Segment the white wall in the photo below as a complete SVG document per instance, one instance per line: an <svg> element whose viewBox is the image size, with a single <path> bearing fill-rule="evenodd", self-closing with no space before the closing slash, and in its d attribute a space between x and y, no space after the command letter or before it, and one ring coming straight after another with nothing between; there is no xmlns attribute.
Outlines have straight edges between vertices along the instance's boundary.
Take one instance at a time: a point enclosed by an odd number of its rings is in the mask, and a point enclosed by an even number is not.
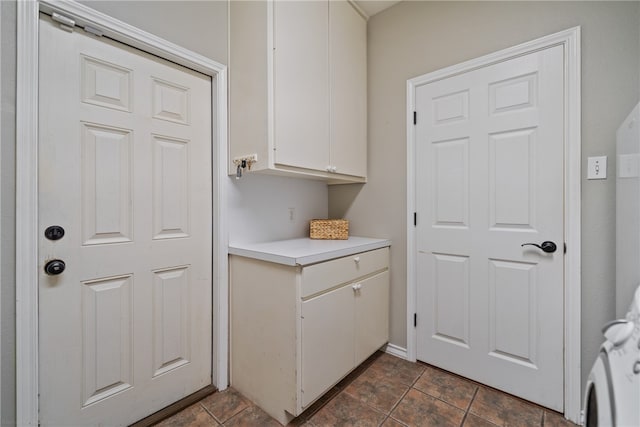
<svg viewBox="0 0 640 427"><path fill-rule="evenodd" d="M582 151L584 172L587 156L608 155L610 171L615 171L615 133L618 126L638 101L640 66L640 2L591 1L511 2L404 1L371 18L368 23L368 91L369 181L362 189L352 186L334 186L329 189L329 214L354 219L352 229L355 234L386 236L393 240L391 255L391 342L406 347L406 80L411 78L578 25L582 26ZM601 326L615 315L615 181L613 173L608 180L582 182L582 372L585 379L602 341Z"/></svg>
<svg viewBox="0 0 640 427"><path fill-rule="evenodd" d="M0 403L0 425L12 425L15 419L15 100L15 89L16 83L15 58L16 4L12 1L0 1L0 39L1 43L0 56L0 99L1 105L0 128L0 206L0 290L1 294L0 307L0 382L1 386Z"/></svg>
<svg viewBox="0 0 640 427"><path fill-rule="evenodd" d="M184 0L163 1L81 0L80 2L101 12L184 47L223 64L227 64L228 37L227 12L227 2L218 0L200 0L196 1Z"/></svg>
<svg viewBox="0 0 640 427"><path fill-rule="evenodd" d="M2 99L2 60L0 56L0 102ZM2 286L0 286L0 319L2 319ZM0 6L0 36L2 32L2 9ZM2 351L0 351L0 378L1 380L2 364ZM0 386L0 413L1 415L2 399L2 390ZM0 342L2 342L3 332L0 326ZM2 121L0 118L0 135L2 135ZM0 202L0 218L2 217L3 210ZM2 154L0 150L0 166L2 163ZM2 225L0 220L0 237L2 233ZM2 266L0 263L0 277L2 277ZM2 189L0 185L0 201L2 197ZM0 259L2 259L2 249L0 245ZM2 422L0 414L0 425Z"/></svg>
<svg viewBox="0 0 640 427"><path fill-rule="evenodd" d="M229 239L230 245L241 243L250 243L295 238L308 236L309 224L310 219L327 217L328 209L328 191L326 183L311 180L245 173L240 180L230 177L228 182L227 193L229 220ZM289 208L294 208L294 219L290 220Z"/></svg>

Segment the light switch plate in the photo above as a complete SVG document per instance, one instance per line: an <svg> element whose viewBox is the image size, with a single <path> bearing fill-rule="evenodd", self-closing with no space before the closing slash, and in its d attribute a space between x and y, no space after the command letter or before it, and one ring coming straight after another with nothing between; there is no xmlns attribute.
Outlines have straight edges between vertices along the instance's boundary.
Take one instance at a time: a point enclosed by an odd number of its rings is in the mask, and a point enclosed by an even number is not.
<svg viewBox="0 0 640 427"><path fill-rule="evenodd" d="M596 157L588 157L588 175L587 179L591 180L594 179L606 179L607 175L607 156L598 156Z"/></svg>

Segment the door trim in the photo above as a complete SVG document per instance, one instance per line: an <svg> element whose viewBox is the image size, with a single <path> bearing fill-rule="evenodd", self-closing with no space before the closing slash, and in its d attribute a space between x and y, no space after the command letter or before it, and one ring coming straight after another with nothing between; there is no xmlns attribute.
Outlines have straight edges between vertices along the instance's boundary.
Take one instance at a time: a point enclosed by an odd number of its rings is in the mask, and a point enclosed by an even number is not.
<svg viewBox="0 0 640 427"><path fill-rule="evenodd" d="M417 310L416 255L416 240L413 214L416 210L415 179L415 127L413 123L413 112L415 108L415 91L420 86L558 45L563 46L565 69L564 118L565 126L564 149L565 160L564 173L564 236L567 247L564 264L564 415L575 423L580 423L581 399L581 323L581 203L581 152L580 35L580 26L560 32L413 78L407 81L407 218L407 359L415 362L417 351L417 335L413 317Z"/></svg>
<svg viewBox="0 0 640 427"><path fill-rule="evenodd" d="M38 425L38 214L38 130L39 12L56 12L75 20L77 26L89 26L110 38L212 77L213 129L212 136L213 240L213 342L216 347L212 355L213 384L220 390L226 389L228 382L228 247L227 215L224 209L227 149L227 67L217 62L73 1L42 0L38 1L22 0L17 3L17 83L16 128L16 356L16 420L18 425Z"/></svg>

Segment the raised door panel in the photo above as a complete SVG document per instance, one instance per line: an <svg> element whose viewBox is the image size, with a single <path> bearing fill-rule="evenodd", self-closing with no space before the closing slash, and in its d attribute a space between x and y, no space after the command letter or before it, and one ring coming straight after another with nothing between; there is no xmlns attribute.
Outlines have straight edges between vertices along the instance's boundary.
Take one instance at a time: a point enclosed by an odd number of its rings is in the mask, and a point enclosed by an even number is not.
<svg viewBox="0 0 640 427"><path fill-rule="evenodd" d="M273 55L274 101L275 164L324 171L329 164L329 98L328 35L328 2L320 1L274 1L274 51Z"/></svg>
<svg viewBox="0 0 640 427"><path fill-rule="evenodd" d="M153 135L153 192L153 239L169 239L189 236L189 209L190 205L189 160L189 141L185 140Z"/></svg>
<svg viewBox="0 0 640 427"><path fill-rule="evenodd" d="M355 326L355 366L361 363L389 340L389 272L386 271L377 275L360 282L356 282L357 287L355 294L355 311L356 315Z"/></svg>
<svg viewBox="0 0 640 427"><path fill-rule="evenodd" d="M132 130L82 123L81 167L82 181L82 224L84 245L95 245L130 242L133 238L132 215L132 184L131 180L132 158Z"/></svg>
<svg viewBox="0 0 640 427"><path fill-rule="evenodd" d="M432 303L429 309L432 315L429 323L432 327L431 335L433 339L466 348L470 346L469 333L470 314L469 310L470 282L469 269L470 257L435 253L431 257L431 265L433 289Z"/></svg>
<svg viewBox="0 0 640 427"><path fill-rule="evenodd" d="M82 304L82 334L84 338L82 349L82 408L133 387L133 352L132 346L133 334L132 315L133 275L88 281L81 284Z"/></svg>
<svg viewBox="0 0 640 427"><path fill-rule="evenodd" d="M330 387L337 382L354 367L354 354L353 350L354 334L354 289L350 286L345 286L304 302L301 307L302 325L301 331L302 349L301 357L302 361L302 407L305 408Z"/></svg>
<svg viewBox="0 0 640 427"><path fill-rule="evenodd" d="M330 92L331 163L337 173L362 177L366 177L367 167L367 105L366 86L367 82L366 57L366 20L346 1L329 1L329 44Z"/></svg>
<svg viewBox="0 0 640 427"><path fill-rule="evenodd" d="M177 267L153 272L153 307L152 311L153 325L153 376L156 377L186 364L190 362L191 333L189 313L191 309L191 302L188 297L190 293L190 273L187 267Z"/></svg>
<svg viewBox="0 0 640 427"><path fill-rule="evenodd" d="M540 312L537 284L537 266L532 263L526 263L497 260L489 260L489 355L505 362L515 364L537 370L537 355L539 351L538 316Z"/></svg>

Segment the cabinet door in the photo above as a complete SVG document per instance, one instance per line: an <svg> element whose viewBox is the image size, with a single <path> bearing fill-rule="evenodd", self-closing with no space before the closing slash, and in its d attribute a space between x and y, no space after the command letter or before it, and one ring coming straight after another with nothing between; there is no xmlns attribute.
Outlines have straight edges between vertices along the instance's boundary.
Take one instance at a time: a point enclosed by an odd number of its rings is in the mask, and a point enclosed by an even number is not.
<svg viewBox="0 0 640 427"><path fill-rule="evenodd" d="M389 336L389 272L386 271L363 281L359 283L361 288L356 292L355 303L355 341L356 345L355 352L355 366L361 363L383 345L388 342Z"/></svg>
<svg viewBox="0 0 640 427"><path fill-rule="evenodd" d="M275 164L326 171L329 162L329 81L328 52L328 1L274 1L274 62L273 66L274 78L274 98Z"/></svg>
<svg viewBox="0 0 640 427"><path fill-rule="evenodd" d="M355 366L353 349L354 335L354 291L351 285L340 288L303 302L301 310L302 320L301 336L302 342L302 404L303 408L311 403L345 375Z"/></svg>
<svg viewBox="0 0 640 427"><path fill-rule="evenodd" d="M331 165L336 167L336 173L365 177L367 164L367 113L366 78L367 74L366 51L366 20L346 1L329 1L329 46L330 87Z"/></svg>

